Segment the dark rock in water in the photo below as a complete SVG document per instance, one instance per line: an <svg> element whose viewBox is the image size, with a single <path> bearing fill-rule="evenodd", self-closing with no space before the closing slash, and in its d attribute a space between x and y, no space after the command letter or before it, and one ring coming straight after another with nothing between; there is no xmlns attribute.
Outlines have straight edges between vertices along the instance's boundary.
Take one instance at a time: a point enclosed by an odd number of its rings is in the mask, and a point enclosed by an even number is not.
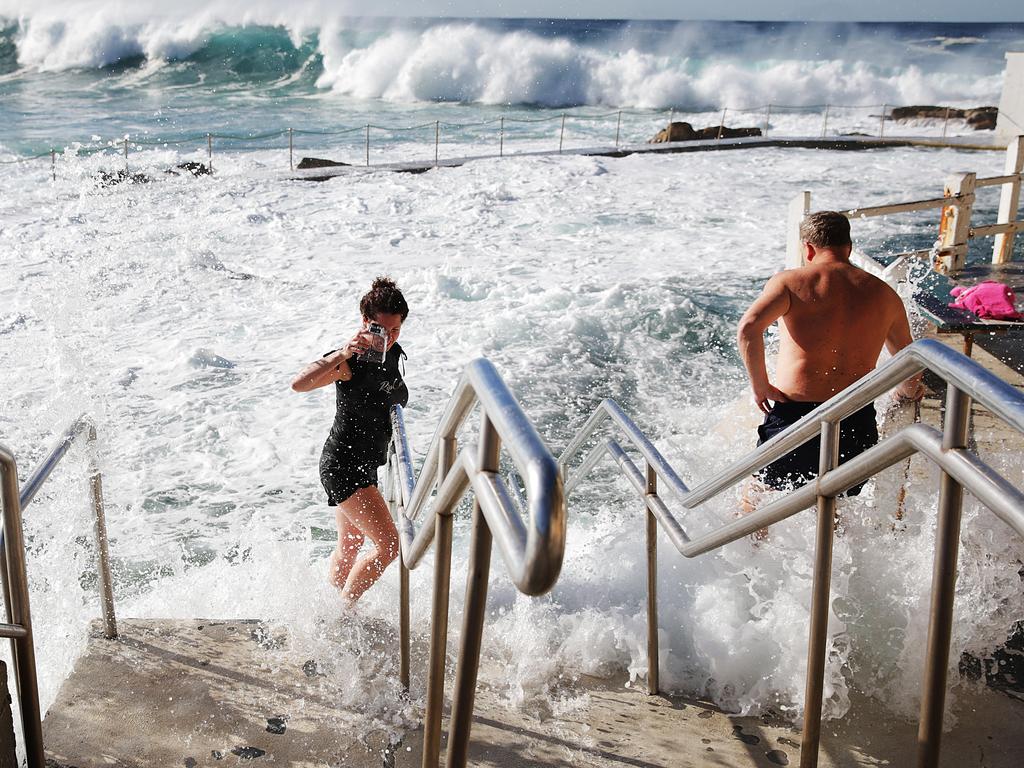
<svg viewBox="0 0 1024 768"><path fill-rule="evenodd" d="M696 130L689 122L672 122L668 128L662 130L647 143L656 143L727 138L754 137L763 135L761 129L756 127L733 128L726 126L712 126Z"/></svg>
<svg viewBox="0 0 1024 768"><path fill-rule="evenodd" d="M998 114L998 108L994 107L978 107L980 108L965 110L965 116L966 122L976 130L995 130Z"/></svg>
<svg viewBox="0 0 1024 768"><path fill-rule="evenodd" d="M285 717L272 717L267 719L267 724L266 731L272 734L279 735L286 733Z"/></svg>
<svg viewBox="0 0 1024 768"><path fill-rule="evenodd" d="M231 753L244 760L259 758L266 754L266 752L260 748L249 746L237 747L232 749Z"/></svg>
<svg viewBox="0 0 1024 768"><path fill-rule="evenodd" d="M352 164L327 159L303 157L296 167L300 170L330 167L349 166Z"/></svg>
<svg viewBox="0 0 1024 768"><path fill-rule="evenodd" d="M191 161L187 161L167 170L166 173L180 176L179 171L183 171L189 173L195 177L203 176L212 174L211 168L207 165L202 163Z"/></svg>
<svg viewBox="0 0 1024 768"><path fill-rule="evenodd" d="M916 105L910 106L893 108L889 117L894 120L925 119L963 119L976 130L994 130L998 114L997 107L989 106L967 109L930 105Z"/></svg>
<svg viewBox="0 0 1024 768"><path fill-rule="evenodd" d="M132 173L125 169L121 169L113 172L100 171L100 182L102 186L111 186L117 184L124 183L137 184L148 183L152 181L150 177L142 173Z"/></svg>

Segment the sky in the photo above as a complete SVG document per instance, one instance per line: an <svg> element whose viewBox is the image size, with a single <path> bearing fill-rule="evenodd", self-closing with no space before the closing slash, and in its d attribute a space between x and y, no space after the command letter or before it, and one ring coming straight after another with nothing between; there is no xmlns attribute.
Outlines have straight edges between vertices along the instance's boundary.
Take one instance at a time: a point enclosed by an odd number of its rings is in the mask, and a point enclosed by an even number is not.
<svg viewBox="0 0 1024 768"><path fill-rule="evenodd" d="M176 16L222 8L247 11L310 12L315 15L459 17L529 17L574 18L800 20L843 21L1003 21L1024 22L1024 2L1020 0L976 0L968 4L959 0L931 0L927 3L907 0L860 0L842 3L825 0L654 0L378 0L371 3L360 0L178 0L170 4L162 1L154 4L165 15L172 7ZM0 0L0 16L11 18L94 8L107 11L122 5L136 12L152 4L143 0Z"/></svg>

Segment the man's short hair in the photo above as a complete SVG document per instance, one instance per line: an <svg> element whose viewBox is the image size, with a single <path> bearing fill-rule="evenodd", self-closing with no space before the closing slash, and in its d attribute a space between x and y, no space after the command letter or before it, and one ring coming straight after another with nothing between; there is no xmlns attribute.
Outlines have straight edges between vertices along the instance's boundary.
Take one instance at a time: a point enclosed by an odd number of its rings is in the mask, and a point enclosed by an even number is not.
<svg viewBox="0 0 1024 768"><path fill-rule="evenodd" d="M850 222L844 214L834 211L818 211L806 215L800 225L800 240L818 248L830 248L853 245L850 234Z"/></svg>

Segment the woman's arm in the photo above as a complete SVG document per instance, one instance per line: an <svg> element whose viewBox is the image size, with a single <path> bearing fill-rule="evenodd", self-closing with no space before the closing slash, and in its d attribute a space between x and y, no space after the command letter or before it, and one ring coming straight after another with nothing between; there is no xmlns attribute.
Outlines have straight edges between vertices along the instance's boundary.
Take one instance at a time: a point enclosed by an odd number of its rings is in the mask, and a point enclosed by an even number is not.
<svg viewBox="0 0 1024 768"><path fill-rule="evenodd" d="M347 361L355 353L348 344L340 349L307 365L292 382L291 387L295 392L307 392L338 381L349 381L353 375Z"/></svg>

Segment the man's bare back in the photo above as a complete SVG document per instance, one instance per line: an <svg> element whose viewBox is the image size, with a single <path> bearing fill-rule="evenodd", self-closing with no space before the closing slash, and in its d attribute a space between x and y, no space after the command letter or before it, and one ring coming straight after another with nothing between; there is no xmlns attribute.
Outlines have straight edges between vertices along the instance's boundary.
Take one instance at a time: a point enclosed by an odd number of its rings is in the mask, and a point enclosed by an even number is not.
<svg viewBox="0 0 1024 768"><path fill-rule="evenodd" d="M910 342L910 333L901 299L887 284L872 275L851 265L848 261L829 261L783 272L778 277L779 289L788 295L788 307L780 319L781 335L777 366L776 386L788 400L823 402L854 383L874 368L883 345L892 337L890 347L898 349Z"/></svg>
<svg viewBox="0 0 1024 768"><path fill-rule="evenodd" d="M774 275L740 321L737 343L751 382L755 401L762 412L769 413L772 402L824 402L874 369L883 345L893 354L913 341L903 301L886 283L850 264L849 223L839 214L824 212L809 216L821 219L833 240L815 245L805 240L805 266ZM780 321L781 338L775 382L769 380L765 362L764 333L776 320ZM905 397L920 398L921 389L919 376L902 384L898 393Z"/></svg>

